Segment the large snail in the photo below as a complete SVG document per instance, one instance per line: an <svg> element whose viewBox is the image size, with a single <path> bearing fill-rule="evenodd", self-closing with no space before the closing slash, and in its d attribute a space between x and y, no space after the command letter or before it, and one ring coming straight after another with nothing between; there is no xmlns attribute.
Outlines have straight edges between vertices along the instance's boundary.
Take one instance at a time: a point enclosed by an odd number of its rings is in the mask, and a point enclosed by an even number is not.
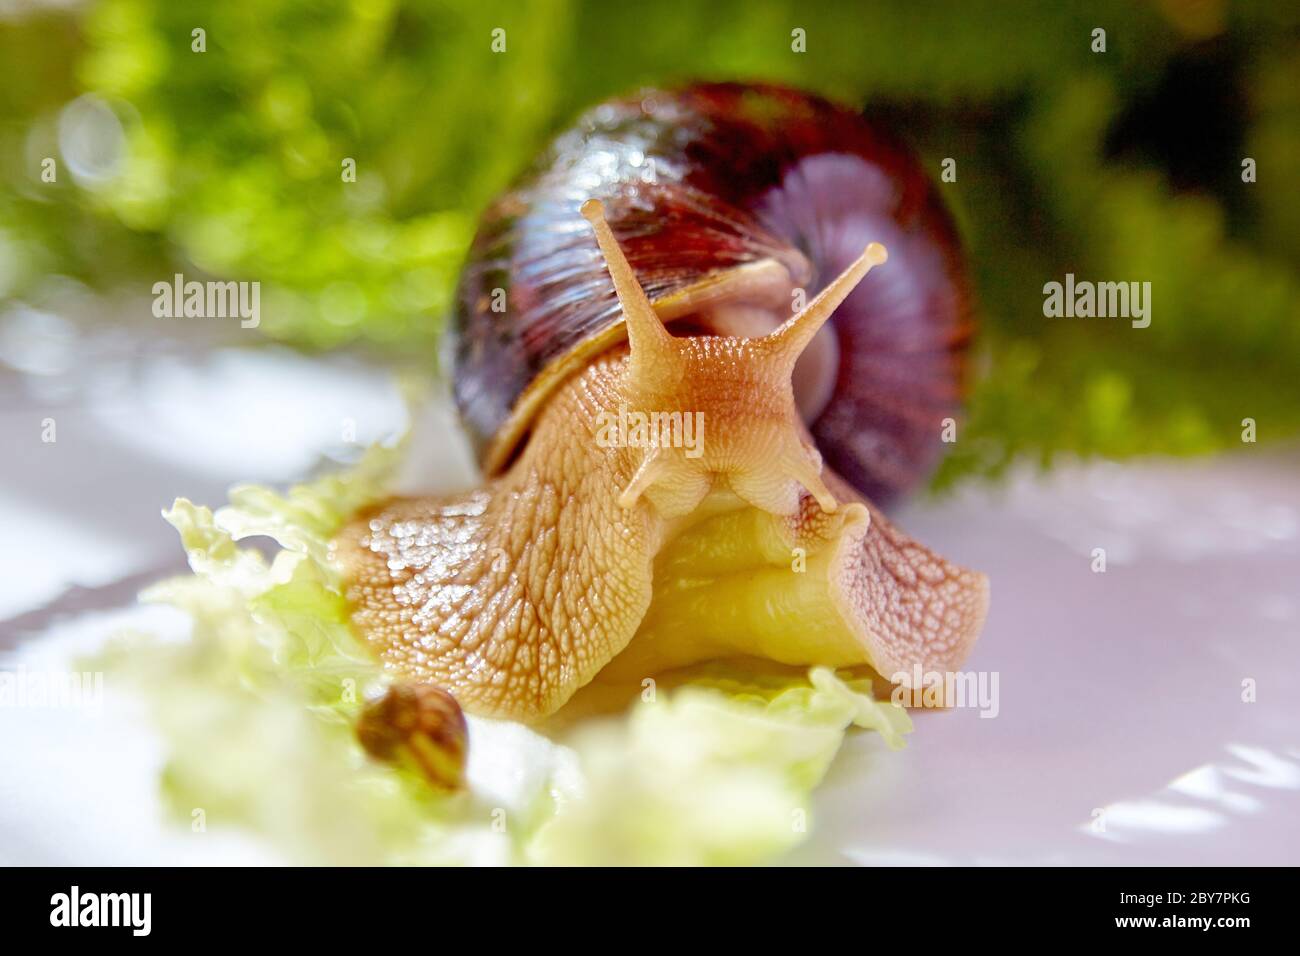
<svg viewBox="0 0 1300 956"><path fill-rule="evenodd" d="M556 712L583 686L636 687L647 677L706 660L755 657L788 665L869 666L881 675L957 668L979 634L988 606L987 580L942 559L899 531L868 501L898 497L923 479L938 453L943 421L959 407L971 324L963 266L953 228L930 182L909 152L859 115L804 93L768 86L709 84L604 103L559 137L537 168L486 212L460 286L454 390L465 424L479 445L486 487L457 497L394 499L358 517L337 540L355 623L395 675L445 688L469 712L535 722Z"/></svg>

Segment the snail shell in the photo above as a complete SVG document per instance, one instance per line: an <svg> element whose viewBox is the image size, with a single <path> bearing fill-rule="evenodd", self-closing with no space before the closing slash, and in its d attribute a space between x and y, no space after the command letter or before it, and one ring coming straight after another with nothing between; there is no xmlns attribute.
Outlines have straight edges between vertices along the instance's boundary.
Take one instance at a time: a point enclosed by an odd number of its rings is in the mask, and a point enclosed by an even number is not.
<svg viewBox="0 0 1300 956"><path fill-rule="evenodd" d="M557 384L626 335L611 279L578 207L589 197L602 200L615 235L660 317L679 334L763 335L797 310L796 289L807 299L851 263L868 241L880 241L890 250L890 267L851 293L795 369L796 402L827 464L877 504L892 501L924 480L940 454L942 421L957 412L963 393L973 324L966 273L952 222L917 159L880 126L821 98L777 86L703 83L672 92L653 91L599 105L559 136L530 173L485 212L457 296L454 390L456 402L488 476L499 474L517 454L539 411Z"/></svg>

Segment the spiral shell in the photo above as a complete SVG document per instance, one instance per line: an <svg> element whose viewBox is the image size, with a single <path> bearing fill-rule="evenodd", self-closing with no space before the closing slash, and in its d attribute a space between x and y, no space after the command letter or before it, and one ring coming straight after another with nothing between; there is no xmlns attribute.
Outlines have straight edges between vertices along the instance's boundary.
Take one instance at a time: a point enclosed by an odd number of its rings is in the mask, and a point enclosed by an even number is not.
<svg viewBox="0 0 1300 956"><path fill-rule="evenodd" d="M526 440L531 422L556 385L623 337L621 312L608 274L579 208L586 199L599 199L637 277L663 319L696 334L727 334L708 312L691 311L703 288L727 278L811 297L874 240L889 248L889 262L848 297L827 325L819 367L796 379L796 387L813 393L799 404L826 463L876 502L889 502L923 481L939 455L944 419L956 414L965 388L968 348L974 328L964 262L952 221L918 160L882 127L843 107L800 91L765 85L701 84L670 92L652 91L598 105L557 138L529 173L485 212L464 271L457 299L454 396L488 475L501 471Z"/></svg>

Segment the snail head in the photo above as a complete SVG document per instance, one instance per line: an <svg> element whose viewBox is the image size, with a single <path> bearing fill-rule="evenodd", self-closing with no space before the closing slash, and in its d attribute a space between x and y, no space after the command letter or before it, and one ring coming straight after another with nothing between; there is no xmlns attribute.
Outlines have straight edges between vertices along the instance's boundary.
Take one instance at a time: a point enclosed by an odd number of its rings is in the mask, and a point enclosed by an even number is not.
<svg viewBox="0 0 1300 956"><path fill-rule="evenodd" d="M888 259L884 245L873 243L802 310L768 334L757 338L671 335L649 301L605 219L601 202L589 199L580 210L594 230L624 314L629 350L624 396L646 439L629 450L640 455L617 503L631 509L644 495L667 518L691 512L719 482L749 504L773 514L790 515L799 509L800 487L807 490L827 514L836 511L837 501L822 479L822 459L805 430L795 403L792 376L796 360L830 316L869 271ZM672 439L685 431L691 435L690 445Z"/></svg>

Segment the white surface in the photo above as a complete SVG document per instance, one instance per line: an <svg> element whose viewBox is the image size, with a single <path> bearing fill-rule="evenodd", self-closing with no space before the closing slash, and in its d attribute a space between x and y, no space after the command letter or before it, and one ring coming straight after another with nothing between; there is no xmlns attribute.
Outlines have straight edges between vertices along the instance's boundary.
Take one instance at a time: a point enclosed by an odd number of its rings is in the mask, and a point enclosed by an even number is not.
<svg viewBox="0 0 1300 956"><path fill-rule="evenodd" d="M907 749L888 754L870 734L851 737L815 802L813 835L792 861L854 863L1300 863L1300 486L1296 456L1250 450L1219 461L1066 468L1047 480L1025 475L999 491L971 489L941 504L915 504L898 517L904 528L942 553L991 575L993 599L987 628L967 668L998 674L998 716L985 720L975 708L922 714ZM355 421L358 444L401 429L405 412L382 371L343 360L309 360L281 352L223 351L191 362L168 357L144 361L107 401L87 389L59 398L57 444L40 443L40 421L49 411L24 391L0 416L6 463L0 475L0 520L8 532L0 553L0 668L57 669L126 624L182 635L185 623L167 611L133 608L132 594L152 577L184 566L173 533L157 516L176 494L214 505L236 480L288 481L340 449L343 420ZM109 690L97 711L0 708L0 863L272 862L275 851L235 834L194 834L162 824L156 785L158 745L132 703ZM444 408L424 423L411 478L464 484L468 458ZM1090 568L1098 546L1108 552L1105 574ZM1257 701L1242 702L1242 681L1255 680Z"/></svg>
<svg viewBox="0 0 1300 956"><path fill-rule="evenodd" d="M796 858L807 862L841 855L857 863L1297 864L1300 860L1300 551L1296 517L1300 512L1300 464L1294 456L1242 456L1194 464L1101 465L1067 470L1044 482L1026 476L995 495L971 491L937 508L910 510L899 522L943 553L988 573L992 583L991 617L966 669L999 672L999 716L985 720L973 709L921 713L906 751L869 757L862 739L851 741L820 797L820 830ZM1107 549L1107 572L1092 572L1093 548ZM1243 702L1243 680L1255 681L1256 702Z"/></svg>

